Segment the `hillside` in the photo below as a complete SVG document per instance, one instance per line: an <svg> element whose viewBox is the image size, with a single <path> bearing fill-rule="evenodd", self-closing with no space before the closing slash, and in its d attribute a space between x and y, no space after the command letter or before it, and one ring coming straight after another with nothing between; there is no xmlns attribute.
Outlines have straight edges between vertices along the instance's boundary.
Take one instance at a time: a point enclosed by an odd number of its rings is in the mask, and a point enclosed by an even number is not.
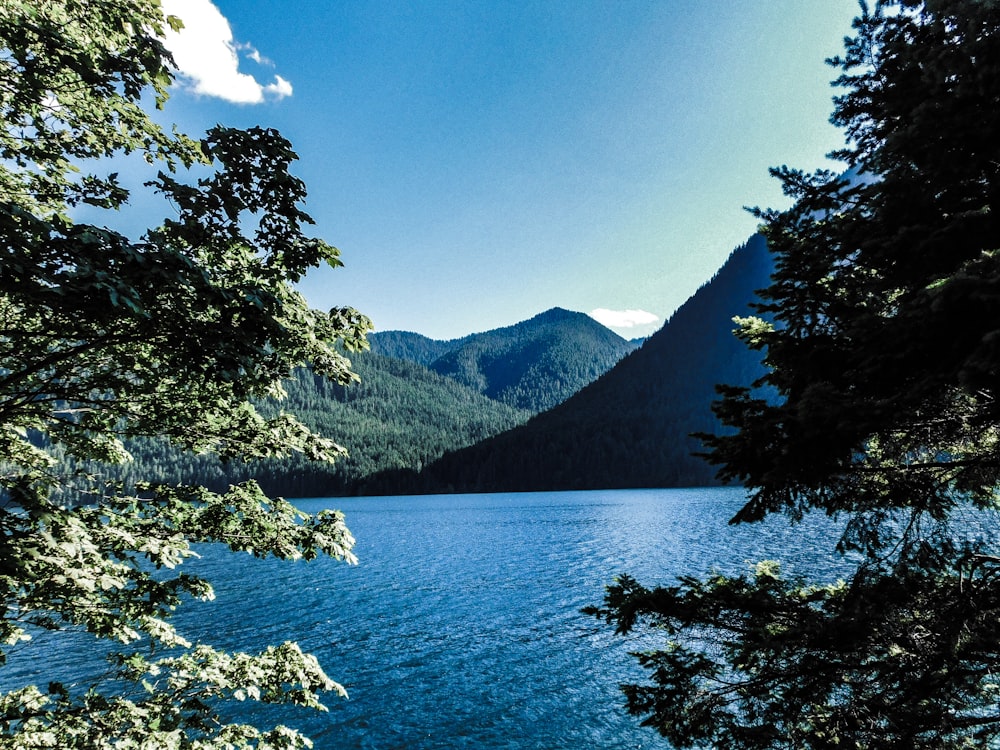
<svg viewBox="0 0 1000 750"><path fill-rule="evenodd" d="M128 480L140 476L168 482L202 483L215 490L249 478L257 479L266 490L285 496L313 496L341 494L371 474L391 469L418 468L447 452L481 440L525 421L531 414L497 402L414 363L369 353L352 358L362 381L344 389L303 369L285 386L289 397L279 406L314 429L348 447L350 457L332 467L308 462L298 457L254 463L220 463L214 456L185 454L161 443L139 440L128 445L136 460L122 470L116 467L110 473ZM279 405L264 405L265 412Z"/></svg>
<svg viewBox="0 0 1000 750"><path fill-rule="evenodd" d="M370 333L368 339L372 352L397 359L414 362L429 368L435 360L446 354L466 338L448 341L435 340L414 332L404 331L386 331Z"/></svg>
<svg viewBox="0 0 1000 750"><path fill-rule="evenodd" d="M423 364L433 371L459 382L494 400L517 408L540 412L557 405L606 372L636 347L636 343L627 341L583 313L554 308L517 324L445 342L432 340L414 333L395 331L375 333L370 338L372 350L378 353Z"/></svg>
<svg viewBox="0 0 1000 750"><path fill-rule="evenodd" d="M566 398L608 369L635 347L584 314L554 309L516 325L445 342L406 332L375 333L371 337L372 351L352 357L361 382L344 389L302 370L286 387L288 397L283 403L264 408L281 408L298 416L305 424L347 446L351 456L334 467L313 464L296 456L250 464L236 463L225 465L212 456L185 454L166 445L146 440L132 441L128 447L135 459L131 465L104 470L108 475L129 480L142 475L163 482L200 483L216 490L253 477L269 492L287 496L334 495L360 491L369 476L396 471L416 472L448 452L473 444L523 423L533 414Z"/></svg>
<svg viewBox="0 0 1000 750"><path fill-rule="evenodd" d="M315 465L295 457L252 464L222 464L210 456L194 456L146 441L129 445L137 461L124 470L124 478L142 475L170 482L199 482L216 489L249 478L257 479L268 491L286 496L554 489L697 485L712 483L712 469L689 454L698 446L687 434L716 428L710 408L716 382L747 383L761 371L756 358L731 335L733 315L745 314L754 290L767 285L771 260L761 237L736 250L717 275L680 308L661 330L641 343L626 341L583 314L555 308L516 325L448 341L436 341L414 333L395 331L372 334L372 352L353 357L362 382L344 389L302 370L287 387L288 398L280 407L297 415L308 425L348 447L351 457L334 467Z"/></svg>
<svg viewBox="0 0 1000 750"><path fill-rule="evenodd" d="M388 472L367 483L364 491L383 493L462 491L504 491L702 485L714 482L712 467L690 454L700 446L689 433L716 430L718 426L710 406L715 397L714 383L748 384L762 372L758 353L748 351L732 334L734 315L745 315L756 290L768 285L772 262L763 238L756 236L735 251L715 276L674 313L666 325L605 375L557 407L512 430L443 457L420 472Z"/></svg>

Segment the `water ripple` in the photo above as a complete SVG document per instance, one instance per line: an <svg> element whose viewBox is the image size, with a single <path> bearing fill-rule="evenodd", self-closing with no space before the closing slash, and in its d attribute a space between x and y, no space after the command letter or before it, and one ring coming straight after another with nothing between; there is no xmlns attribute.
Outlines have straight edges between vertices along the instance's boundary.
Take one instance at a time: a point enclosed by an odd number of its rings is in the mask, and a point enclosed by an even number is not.
<svg viewBox="0 0 1000 750"><path fill-rule="evenodd" d="M739 491L727 489L701 489L346 499L301 501L303 509L341 508L356 539L360 564L354 567L323 559L307 564L256 560L209 546L186 568L214 582L217 601L182 606L176 620L184 633L225 648L253 650L292 638L317 655L327 672L349 689L351 700L334 702L328 715L240 705L246 719L297 726L315 739L318 750L476 748L665 748L666 744L622 711L618 683L642 677L628 652L637 642L618 638L579 609L602 601L603 587L626 571L645 583L671 583L676 575L719 569L740 572L752 560L783 555L792 567L810 570L825 567L816 550L829 547L829 530L821 525L807 533L780 520L762 527L732 528L725 523L742 501ZM50 639L47 667L73 673L85 657L71 646ZM31 659L16 675L23 680L31 671Z"/></svg>

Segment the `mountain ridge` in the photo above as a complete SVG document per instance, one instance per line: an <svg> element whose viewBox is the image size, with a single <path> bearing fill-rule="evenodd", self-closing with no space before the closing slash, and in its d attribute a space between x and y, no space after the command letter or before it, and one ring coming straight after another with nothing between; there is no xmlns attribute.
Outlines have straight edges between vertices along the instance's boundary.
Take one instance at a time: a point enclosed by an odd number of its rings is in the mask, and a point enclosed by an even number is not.
<svg viewBox="0 0 1000 750"><path fill-rule="evenodd" d="M477 444L446 454L419 472L389 472L371 477L359 491L378 494L407 494L429 492L520 491L702 485L717 483L711 466L691 455L701 446L689 434L720 429L711 409L716 383L750 384L764 372L759 353L750 351L732 333L734 315L747 315L757 290L768 285L774 265L763 238L757 234L733 252L719 271L676 311L664 326L610 370L567 400L520 425Z"/></svg>
<svg viewBox="0 0 1000 750"><path fill-rule="evenodd" d="M345 388L301 370L286 387L288 397L283 403L261 404L263 410L283 409L298 415L307 426L346 445L351 455L333 467L313 464L299 457L223 465L211 456L193 456L162 445L129 445L137 460L131 468L109 470L125 480L140 475L166 482L198 483L215 488L254 478L271 493L294 497L468 491L560 490L713 484L712 468L690 454L700 446L688 435L719 428L711 411L715 383L749 384L763 372L759 357L732 336L732 316L746 313L754 290L768 285L772 261L762 237L755 237L732 253L724 266L639 347L585 315L554 307L516 324L442 343L408 331L372 334L372 351L353 356L362 382Z"/></svg>
<svg viewBox="0 0 1000 750"><path fill-rule="evenodd" d="M373 352L416 362L507 405L538 412L553 407L608 370L637 346L585 314L555 307L518 323L447 341L437 341L412 332L400 331L376 332L369 337Z"/></svg>
<svg viewBox="0 0 1000 750"><path fill-rule="evenodd" d="M349 494L369 476L391 470L419 470L448 451L469 445L519 424L608 369L631 345L582 313L553 309L515 325L442 343L409 332L373 336L372 351L350 355L361 382L345 387L325 380L304 367L285 383L286 399L259 404L265 414L283 410L295 414L306 426L347 446L350 455L331 466L312 463L296 455L280 459L223 464L213 455L192 455L153 441L137 441L128 446L136 459L131 465L106 470L107 476L131 481L141 476L168 483L198 483L215 490L252 478L271 494L302 497ZM456 377L443 365L437 372L420 361L432 363L451 353L467 368ZM509 396L506 400L495 397L499 392Z"/></svg>

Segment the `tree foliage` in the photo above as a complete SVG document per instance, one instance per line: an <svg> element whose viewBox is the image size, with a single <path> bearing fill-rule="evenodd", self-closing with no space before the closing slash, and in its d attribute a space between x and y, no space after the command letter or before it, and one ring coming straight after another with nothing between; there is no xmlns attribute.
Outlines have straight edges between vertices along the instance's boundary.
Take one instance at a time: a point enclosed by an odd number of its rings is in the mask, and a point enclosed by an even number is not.
<svg viewBox="0 0 1000 750"><path fill-rule="evenodd" d="M305 186L288 171L296 154L275 130L214 128L199 141L165 129L144 108L165 103L171 78L171 58L161 43L166 19L157 0L0 0L0 489L0 663L7 662L12 647L39 629L84 631L119 643L120 652L109 656L116 687L78 692L60 683L20 688L0 696L0 726L5 746L21 748L176 747L300 747L308 741L292 730L221 724L213 707L221 698L321 706L322 690L340 690L312 658L290 643L255 654L228 654L205 644L191 644L169 624L170 612L186 598L212 598L210 583L175 571L198 542L216 542L257 555L308 559L322 553L350 560L353 541L338 512L309 517L247 482L218 495L197 486L166 486L139 482L137 493L56 460L55 455L114 463L130 460L124 440L159 436L189 451L216 453L229 461L295 453L330 462L346 451L284 412L262 417L253 401L282 394L280 382L302 363L342 384L356 379L342 351L362 348L369 321L348 307L325 313L310 309L292 285L313 265L340 265L338 250L305 232L312 219L300 209ZM145 189L162 195L174 212L136 239L79 218L83 209L111 224L131 195L107 165L125 165L134 176L148 170Z"/></svg>
<svg viewBox="0 0 1000 750"><path fill-rule="evenodd" d="M996 538L979 526L996 511L1000 469L997 398L1000 357L1000 141L1000 5L984 0L887 0L863 9L843 55L830 61L841 71L832 121L846 130L845 174L774 169L794 205L786 211L757 211L778 267L758 309L769 317L742 319L739 334L750 347L764 352L769 371L757 387L724 387L716 414L736 432L707 438L711 461L720 466L720 477L742 481L751 492L734 522L754 522L774 513L822 512L842 518L845 530L837 549L857 560L855 572L842 583L819 585L786 577L774 564L762 564L751 575L684 579L676 586L649 589L625 576L610 588L604 607L595 611L625 632L644 626L663 633L669 645L639 656L651 675L649 684L626 686L629 708L679 747L788 748L992 748L1000 744L1000 692L995 675L1000 654L1000 564Z"/></svg>

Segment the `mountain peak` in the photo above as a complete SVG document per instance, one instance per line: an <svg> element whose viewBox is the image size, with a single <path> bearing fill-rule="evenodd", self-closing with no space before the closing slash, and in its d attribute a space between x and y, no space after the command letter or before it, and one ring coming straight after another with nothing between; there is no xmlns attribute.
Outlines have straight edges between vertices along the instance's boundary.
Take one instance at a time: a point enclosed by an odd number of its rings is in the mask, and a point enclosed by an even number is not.
<svg viewBox="0 0 1000 750"><path fill-rule="evenodd" d="M636 346L582 313L555 307L519 323L447 342L434 342L414 334L376 333L370 337L373 350L399 358L416 361L489 397L515 407L529 409L536 412L550 408L564 400L611 368Z"/></svg>
<svg viewBox="0 0 1000 750"><path fill-rule="evenodd" d="M584 315L583 313L575 312L559 307L553 307L543 312L538 314L530 319L532 321L546 321L555 320L574 319L578 316Z"/></svg>

